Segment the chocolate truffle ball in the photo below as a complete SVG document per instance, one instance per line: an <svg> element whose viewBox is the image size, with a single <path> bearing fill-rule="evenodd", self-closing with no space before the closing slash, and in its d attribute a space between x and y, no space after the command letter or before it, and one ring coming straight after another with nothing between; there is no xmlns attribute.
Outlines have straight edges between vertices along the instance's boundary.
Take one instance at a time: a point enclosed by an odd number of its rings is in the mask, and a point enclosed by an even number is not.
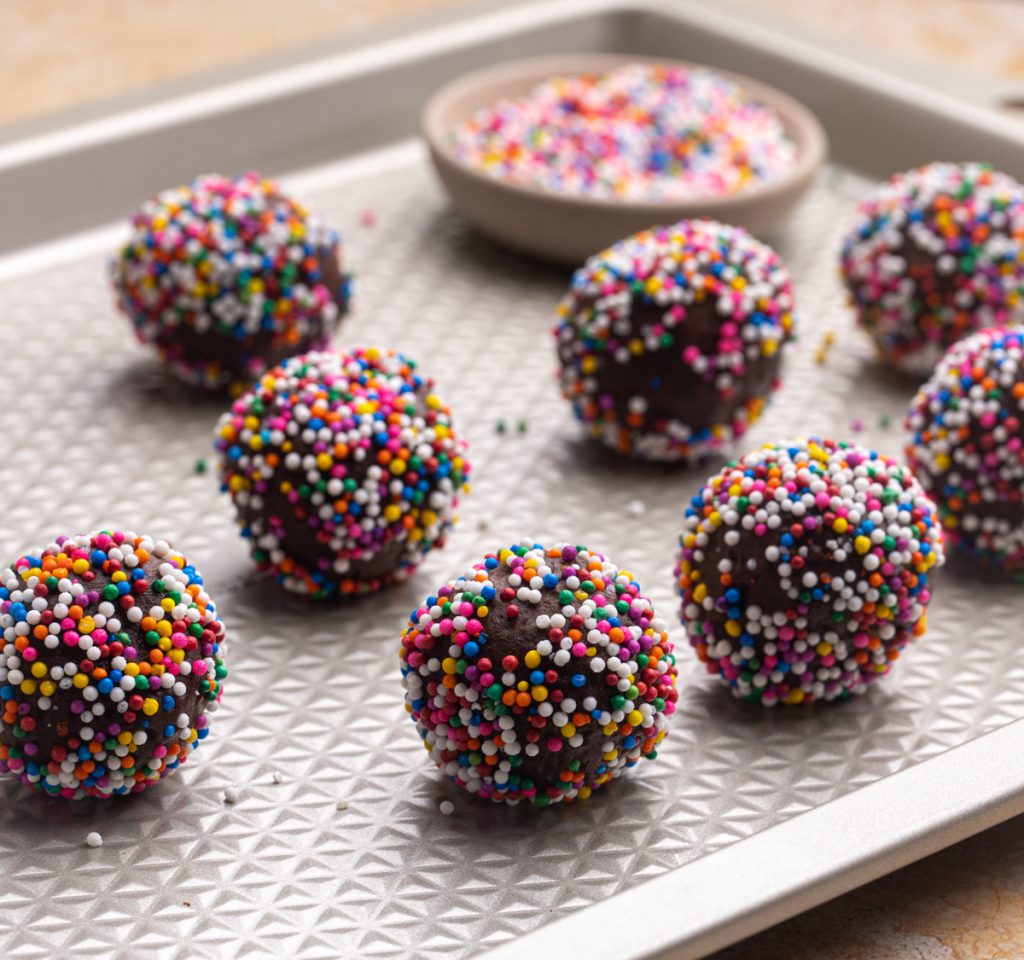
<svg viewBox="0 0 1024 960"><path fill-rule="evenodd" d="M919 378L927 376L950 344L984 327L1000 327L1024 320L1024 188L1016 180L981 163L932 163L893 177L864 200L842 246L841 271L860 323L871 337L881 359L902 372Z"/></svg>
<svg viewBox="0 0 1024 960"><path fill-rule="evenodd" d="M912 436L906 453L923 486L936 502L950 545L1024 580L1024 330L983 330L953 345L913 400L905 423Z"/></svg>
<svg viewBox="0 0 1024 960"><path fill-rule="evenodd" d="M560 323L556 329L562 391L589 433L617 451L644 459L695 462L743 435L779 384L781 348L791 337L794 323L791 277L775 252L742 229L706 220L693 220L640 232L593 256L574 274L569 291L559 306Z"/></svg>
<svg viewBox="0 0 1024 960"><path fill-rule="evenodd" d="M394 352L360 349L348 353L314 352L289 359L263 376L219 421L215 441L224 489L230 493L244 537L249 538L253 560L287 589L316 597L367 593L408 576L431 548L443 546L462 490L468 489L469 464L464 457L465 445L454 432L448 407L433 393L433 381L418 374L415 363Z"/></svg>
<svg viewBox="0 0 1024 960"><path fill-rule="evenodd" d="M0 770L49 795L78 799L87 796L106 798L141 792L180 766L208 734L209 715L218 707L224 676L224 627L198 573L181 554L162 541L123 532L101 532L89 536L61 537L37 552L21 557L0 574L0 629L3 635L3 660L0 664Z"/></svg>
<svg viewBox="0 0 1024 960"><path fill-rule="evenodd" d="M677 576L682 599L682 618L691 642L710 673L718 673L737 697L767 706L840 700L864 692L873 681L887 673L912 636L923 634L930 593L927 572L944 561L941 528L933 505L908 467L858 445L813 438L804 442L767 445L726 466L703 486L686 511Z"/></svg>
<svg viewBox="0 0 1024 960"><path fill-rule="evenodd" d="M140 343L153 346L169 369L189 383L236 392L286 357L326 346L348 306L349 284L341 269L339 236L272 182L251 171L237 179L216 175L199 176L191 185L168 190L147 202L132 220L130 237L110 268L118 304L131 320Z"/></svg>
<svg viewBox="0 0 1024 960"><path fill-rule="evenodd" d="M653 760L677 701L675 656L665 627L631 575L598 553L561 543L550 548L527 541L489 555L462 576L448 582L413 612L403 634L400 654L406 705L432 759L455 784L485 799L513 804L523 799L541 806L583 798L645 757Z"/></svg>

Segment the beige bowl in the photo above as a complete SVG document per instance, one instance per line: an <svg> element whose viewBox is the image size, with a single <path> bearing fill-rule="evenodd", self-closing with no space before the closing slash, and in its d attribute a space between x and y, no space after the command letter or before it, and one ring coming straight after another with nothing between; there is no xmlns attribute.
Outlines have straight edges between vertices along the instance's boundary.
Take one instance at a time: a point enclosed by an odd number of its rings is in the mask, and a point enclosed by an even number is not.
<svg viewBox="0 0 1024 960"><path fill-rule="evenodd" d="M424 110L423 129L433 163L454 204L474 226L503 245L542 258L576 264L627 235L654 225L670 224L684 218L703 216L748 228L755 235L767 235L808 186L826 154L826 138L819 121L803 105L782 92L744 76L711 68L738 83L747 93L775 110L798 151L795 166L783 179L730 195L677 202L641 202L577 197L509 183L472 168L456 158L450 138L455 128L478 110L501 99L526 95L541 81L558 74L602 73L629 63L664 63L674 65L697 66L679 61L625 55L597 54L540 57L504 63L467 74L449 83L431 97Z"/></svg>

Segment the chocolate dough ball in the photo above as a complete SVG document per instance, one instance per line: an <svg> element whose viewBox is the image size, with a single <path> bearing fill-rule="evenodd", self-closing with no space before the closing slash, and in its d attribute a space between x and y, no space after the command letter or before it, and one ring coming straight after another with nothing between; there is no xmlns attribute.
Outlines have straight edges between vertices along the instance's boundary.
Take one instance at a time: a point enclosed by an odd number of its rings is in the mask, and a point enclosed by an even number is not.
<svg viewBox="0 0 1024 960"><path fill-rule="evenodd" d="M695 462L733 442L759 417L769 396L780 384L781 347L792 337L794 303L790 275L774 251L741 229L707 220L692 220L639 232L592 257L574 274L569 291L559 306L560 322L556 330L562 390L590 434L617 451L644 459Z"/></svg>
<svg viewBox="0 0 1024 960"><path fill-rule="evenodd" d="M982 163L933 163L893 176L860 204L854 225L843 242L840 268L859 322L871 337L882 361L916 378L925 378L952 343L984 327L1002 327L1024 320L1024 188L1015 179Z"/></svg>
<svg viewBox="0 0 1024 960"><path fill-rule="evenodd" d="M924 633L926 609L930 598L929 571L944 561L942 534L935 508L910 469L865 447L812 437L808 441L765 445L726 466L703 486L686 511L677 576L682 600L681 615L690 640L709 672L718 674L737 697L769 706L839 700L861 693L886 672L912 637Z"/></svg>
<svg viewBox="0 0 1024 960"><path fill-rule="evenodd" d="M141 792L175 770L209 734L209 715L218 707L224 676L224 627L197 571L169 544L132 533L100 532L89 536L61 537L40 551L21 557L0 574L0 630L3 636L3 660L0 666L0 770L51 796L105 798Z"/></svg>
<svg viewBox="0 0 1024 960"><path fill-rule="evenodd" d="M236 393L286 357L326 346L349 305L349 280L341 273L339 236L282 191L276 183L250 171L237 179L210 174L147 201L132 221L132 235L110 268L119 307L128 315L140 342L154 347L170 370L189 383Z"/></svg>
<svg viewBox="0 0 1024 960"><path fill-rule="evenodd" d="M442 546L454 520L460 492L466 489L470 467L464 457L465 445L454 431L448 407L433 393L433 381L418 374L415 363L394 352L360 349L348 353L314 352L289 359L263 376L219 421L215 441L224 488L231 496L243 536L249 539L254 561L287 589L315 597L364 594L408 577L429 550Z"/></svg>
<svg viewBox="0 0 1024 960"><path fill-rule="evenodd" d="M665 626L630 575L596 552L560 543L550 548L526 541L489 555L462 576L445 584L412 614L402 636L401 665L407 707L434 762L457 785L485 799L513 804L525 799L540 806L585 797L646 757L653 760L677 701L675 656Z"/></svg>
<svg viewBox="0 0 1024 960"><path fill-rule="evenodd" d="M1024 330L983 330L953 345L913 400L905 423L912 436L907 451L907 459L936 503L950 545L1024 581Z"/></svg>

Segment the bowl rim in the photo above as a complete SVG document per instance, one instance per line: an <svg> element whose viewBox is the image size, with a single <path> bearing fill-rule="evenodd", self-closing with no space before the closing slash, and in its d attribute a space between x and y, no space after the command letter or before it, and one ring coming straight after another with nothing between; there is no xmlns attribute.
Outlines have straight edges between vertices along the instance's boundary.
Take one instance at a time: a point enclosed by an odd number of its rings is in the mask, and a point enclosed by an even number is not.
<svg viewBox="0 0 1024 960"><path fill-rule="evenodd" d="M513 195L583 209L647 213L654 217L673 210L684 216L699 207L703 216L711 216L781 195L807 181L824 161L827 153L827 137L820 121L804 104L781 90L745 75L699 62L674 58L612 53L549 55L508 60L465 73L443 85L428 98L421 115L421 131L436 162L445 164L481 185ZM773 181L721 196L709 195L669 201L624 200L563 193L527 184L517 184L489 174L456 157L450 136L455 127L444 121L453 100L461 99L483 84L538 82L553 76L607 71L630 63L653 64L710 70L738 84L744 91L776 112L791 139L798 143L796 162L787 174Z"/></svg>

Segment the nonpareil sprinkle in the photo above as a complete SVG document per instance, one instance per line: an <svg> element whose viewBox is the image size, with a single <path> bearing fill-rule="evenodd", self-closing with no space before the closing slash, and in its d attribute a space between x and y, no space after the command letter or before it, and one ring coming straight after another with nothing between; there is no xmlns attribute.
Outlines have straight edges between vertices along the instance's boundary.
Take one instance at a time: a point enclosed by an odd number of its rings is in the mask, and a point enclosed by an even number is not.
<svg viewBox="0 0 1024 960"><path fill-rule="evenodd" d="M606 73L550 77L522 98L503 100L481 110L452 132L455 155L464 163L500 180L553 192L609 200L677 201L734 194L784 177L795 165L796 150L776 112L747 94L736 82L708 69L669 65L629 64Z"/></svg>

